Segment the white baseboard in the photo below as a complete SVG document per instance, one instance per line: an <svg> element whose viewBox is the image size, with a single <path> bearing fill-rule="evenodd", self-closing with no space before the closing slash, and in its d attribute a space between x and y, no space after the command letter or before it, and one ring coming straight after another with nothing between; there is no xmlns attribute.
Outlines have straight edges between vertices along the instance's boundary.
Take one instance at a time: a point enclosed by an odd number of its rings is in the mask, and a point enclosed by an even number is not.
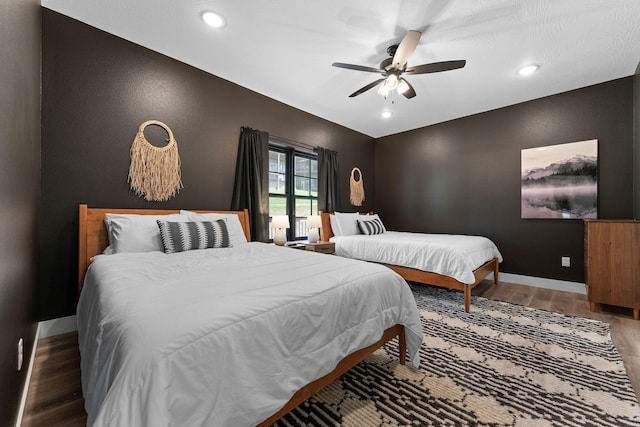
<svg viewBox="0 0 640 427"><path fill-rule="evenodd" d="M555 290L582 294L586 294L586 287L584 283L567 281L529 276L520 275L516 274L499 272L499 281L536 287ZM486 278L493 280L493 273Z"/></svg>
<svg viewBox="0 0 640 427"><path fill-rule="evenodd" d="M18 413L15 426L17 427L21 427L24 414L29 387L34 365L38 342L38 338L40 333L40 323L39 323L36 330L35 334L33 338L33 345L30 357L28 368L24 385L22 392Z"/></svg>
<svg viewBox="0 0 640 427"><path fill-rule="evenodd" d="M69 316L39 322L39 326L40 332L39 337L40 339L44 338L69 332L77 331L77 324L76 315Z"/></svg>
<svg viewBox="0 0 640 427"><path fill-rule="evenodd" d="M40 339L77 330L76 315L66 317L48 320L39 322L36 329L32 351L30 357L28 369L23 389L15 425L17 427L21 426L25 408L31 378L39 339Z"/></svg>

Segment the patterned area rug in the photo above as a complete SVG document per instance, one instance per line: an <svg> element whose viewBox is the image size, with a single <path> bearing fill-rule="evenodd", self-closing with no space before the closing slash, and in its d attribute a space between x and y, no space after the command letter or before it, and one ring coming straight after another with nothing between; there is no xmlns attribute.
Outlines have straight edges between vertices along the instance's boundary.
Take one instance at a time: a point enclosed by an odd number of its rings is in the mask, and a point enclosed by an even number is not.
<svg viewBox="0 0 640 427"><path fill-rule="evenodd" d="M276 426L494 426L560 427L581 426L640 426L640 408L620 357L610 338L609 325L595 320L574 317L476 297L472 299L471 313L464 313L462 292L450 291L432 287L412 286L421 315L425 337L421 351L422 367L418 370L397 364L397 346L394 341L381 349L279 421Z"/></svg>

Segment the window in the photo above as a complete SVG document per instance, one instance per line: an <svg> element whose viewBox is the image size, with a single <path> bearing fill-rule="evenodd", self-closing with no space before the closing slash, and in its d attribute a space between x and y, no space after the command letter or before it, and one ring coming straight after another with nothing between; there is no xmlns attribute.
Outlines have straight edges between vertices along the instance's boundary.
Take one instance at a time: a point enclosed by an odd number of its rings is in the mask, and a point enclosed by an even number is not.
<svg viewBox="0 0 640 427"><path fill-rule="evenodd" d="M318 210L317 199L318 184L317 157L314 153L308 153L289 148L272 145L269 151L269 236L272 240L274 231L271 226L272 216L277 215L289 215L291 228L287 232L287 240L301 240L307 238L308 230L306 223L306 218L311 215L316 215Z"/></svg>

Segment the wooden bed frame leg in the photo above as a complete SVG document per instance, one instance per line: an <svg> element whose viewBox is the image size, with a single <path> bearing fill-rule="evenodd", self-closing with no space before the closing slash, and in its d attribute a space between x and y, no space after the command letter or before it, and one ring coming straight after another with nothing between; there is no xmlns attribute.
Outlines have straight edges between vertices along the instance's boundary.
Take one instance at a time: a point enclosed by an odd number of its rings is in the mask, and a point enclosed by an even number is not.
<svg viewBox="0 0 640 427"><path fill-rule="evenodd" d="M406 364L406 341L405 330L403 326L398 336L399 346L399 362L402 366Z"/></svg>
<svg viewBox="0 0 640 427"><path fill-rule="evenodd" d="M276 421L343 374L397 336L400 355L400 362L403 366L406 361L406 343L405 328L402 324L398 324L386 330L379 341L365 348L358 350L341 360L333 371L320 378L313 381L297 391L285 405L281 409L261 423L256 427L269 427Z"/></svg>
<svg viewBox="0 0 640 427"><path fill-rule="evenodd" d="M494 258L494 283L496 286L499 282L498 280L499 272L499 266L498 259L496 258Z"/></svg>
<svg viewBox="0 0 640 427"><path fill-rule="evenodd" d="M464 289L464 298L465 312L469 313L470 309L471 295L471 287L469 284L465 284Z"/></svg>

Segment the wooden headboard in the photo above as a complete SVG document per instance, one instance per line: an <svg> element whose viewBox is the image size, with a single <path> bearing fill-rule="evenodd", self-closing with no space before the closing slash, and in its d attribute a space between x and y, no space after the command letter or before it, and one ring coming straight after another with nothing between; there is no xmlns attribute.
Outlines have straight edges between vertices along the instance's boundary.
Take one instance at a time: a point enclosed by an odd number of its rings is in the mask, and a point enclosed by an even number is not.
<svg viewBox="0 0 640 427"><path fill-rule="evenodd" d="M322 226L321 225L320 241L329 241L330 238L334 236L334 234L331 226L330 217L331 213L325 212L319 212L321 218L321 222Z"/></svg>
<svg viewBox="0 0 640 427"><path fill-rule="evenodd" d="M90 208L85 204L80 204L79 208L78 281L78 294L81 291L86 271L93 256L102 253L109 243L104 219L106 213L123 214L162 215L179 213L180 210L133 209ZM217 211L195 210L192 212L205 213L210 213L237 214L244 231L247 241L251 241L249 222L248 209L241 211Z"/></svg>

